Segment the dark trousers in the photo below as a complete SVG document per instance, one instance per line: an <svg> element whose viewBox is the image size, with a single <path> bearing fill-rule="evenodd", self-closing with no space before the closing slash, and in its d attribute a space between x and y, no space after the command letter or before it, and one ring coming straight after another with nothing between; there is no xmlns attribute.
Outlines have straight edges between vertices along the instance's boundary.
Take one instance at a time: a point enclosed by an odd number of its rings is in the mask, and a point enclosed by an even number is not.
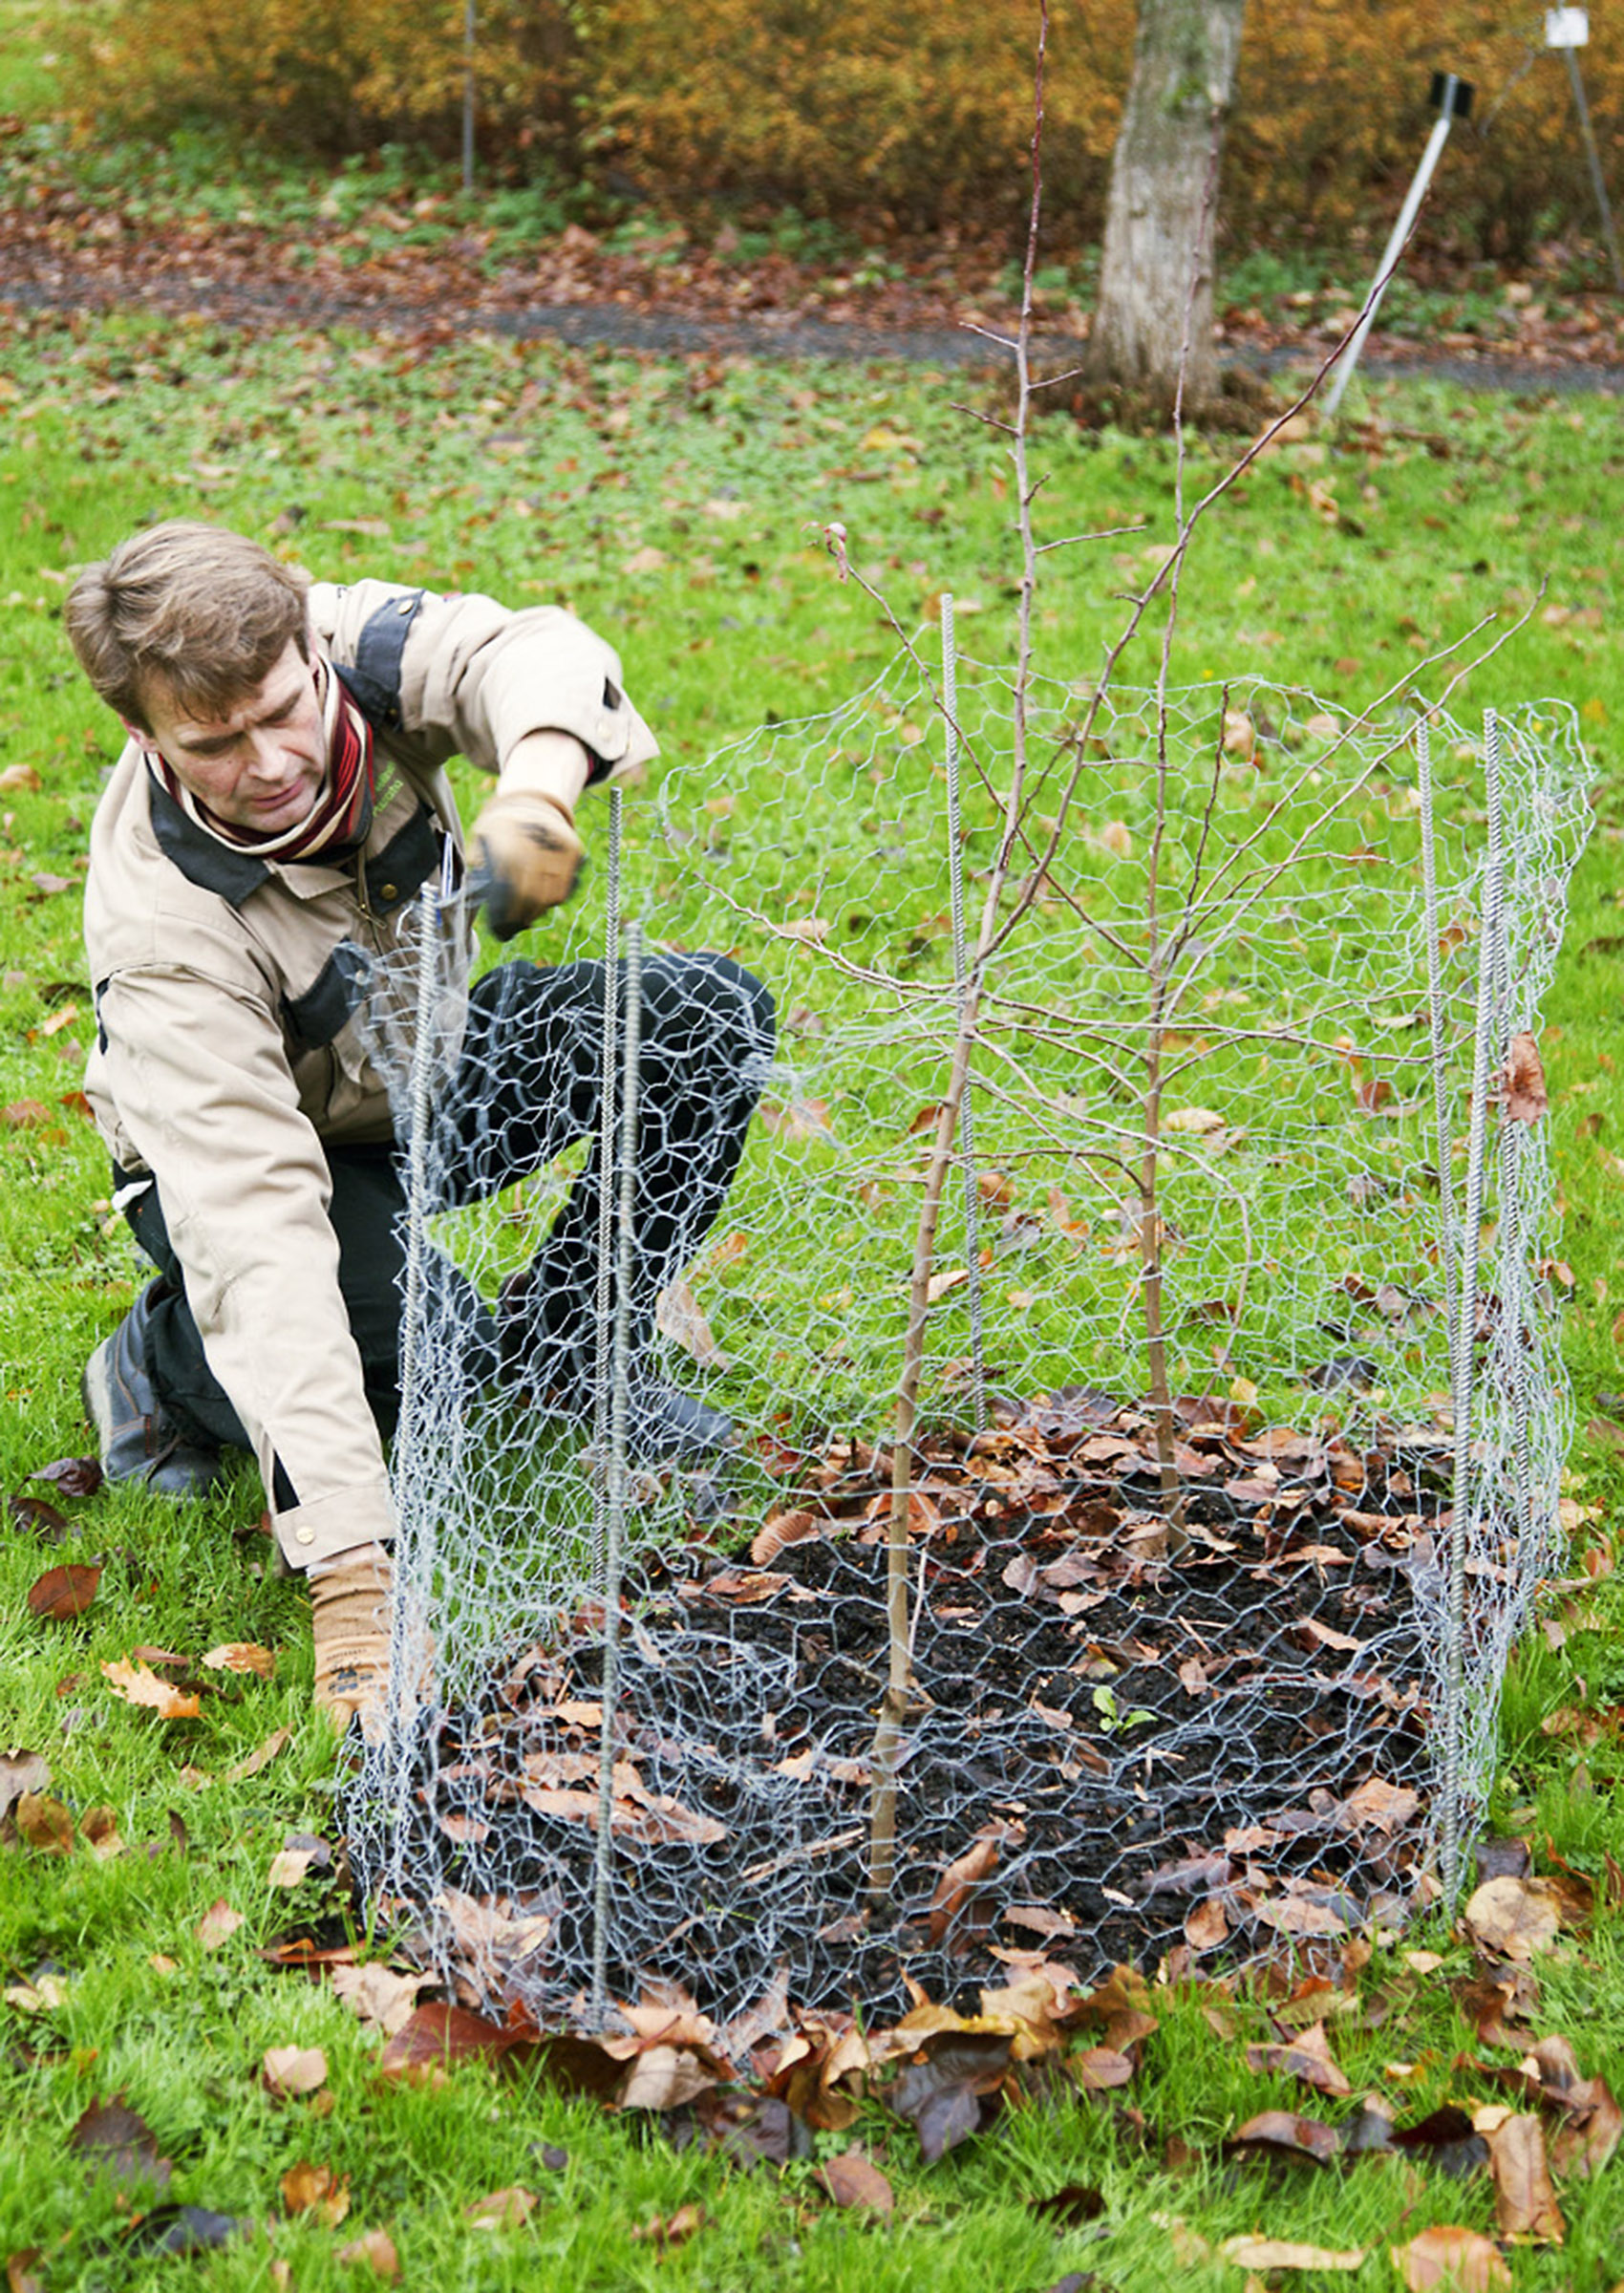
<svg viewBox="0 0 1624 2293"><path fill-rule="evenodd" d="M775 1045L774 1007L767 990L727 956L656 954L643 965L631 1302L633 1348L648 1346L657 1294L677 1276L716 1219L737 1164ZM442 1208L473 1203L542 1169L577 1139L598 1133L601 1106L604 964L591 960L547 969L515 959L487 974L472 990L459 1068L437 1107L433 1160ZM474 1324L515 1381L570 1406L586 1401L594 1351L599 1178L591 1156L530 1265L508 1282L492 1315L477 1314ZM368 1400L386 1437L397 1413L404 1195L398 1147L392 1144L326 1147L332 1187L329 1214L339 1244L339 1282L362 1365ZM138 1240L160 1271L143 1300L147 1369L163 1411L186 1437L212 1446L249 1446L234 1406L208 1368L156 1188L138 1198L127 1214Z"/></svg>

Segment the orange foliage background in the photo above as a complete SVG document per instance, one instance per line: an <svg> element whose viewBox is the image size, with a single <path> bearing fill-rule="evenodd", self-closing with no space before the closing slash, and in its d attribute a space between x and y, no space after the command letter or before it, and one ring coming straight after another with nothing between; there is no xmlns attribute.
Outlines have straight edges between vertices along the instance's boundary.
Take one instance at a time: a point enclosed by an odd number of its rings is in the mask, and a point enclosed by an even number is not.
<svg viewBox="0 0 1624 2293"><path fill-rule="evenodd" d="M502 172L588 176L679 209L714 202L922 227L1015 224L1024 211L1035 5L1016 0L480 0L480 122L483 161ZM1537 9L1415 0L1250 0L1220 204L1223 231L1234 245L1343 238L1354 224L1379 224L1395 210L1428 129L1428 76L1442 65L1477 83L1477 117L1456 132L1431 206L1429 230L1481 252L1514 255L1552 230L1592 227L1591 197L1562 60L1527 45ZM420 11L382 0L103 0L74 35L79 101L99 130L200 115L246 137L334 155L397 138L455 149L461 84L461 0ZM1132 48L1134 0L1054 0L1046 139L1046 206L1057 246L1096 236ZM1582 64L1610 177L1624 155L1624 28L1597 6Z"/></svg>

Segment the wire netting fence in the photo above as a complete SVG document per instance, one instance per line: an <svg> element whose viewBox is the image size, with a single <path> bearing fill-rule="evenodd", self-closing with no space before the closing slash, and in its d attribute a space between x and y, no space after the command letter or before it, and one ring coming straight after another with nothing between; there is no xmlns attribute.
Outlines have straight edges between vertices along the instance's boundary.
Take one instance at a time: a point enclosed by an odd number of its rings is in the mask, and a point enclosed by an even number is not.
<svg viewBox="0 0 1624 2293"><path fill-rule="evenodd" d="M1013 808L1015 680L998 667L952 661L947 693L911 657L832 716L764 730L615 817L609 858L543 970L509 961L468 990L458 902L424 898L413 969L376 983L372 1023L413 1156L393 1712L351 1795L352 1859L470 2002L565 2022L676 1982L719 2020L785 1995L806 2007L903 2004L908 1979L942 1996L1036 1949L1091 1975L1116 1960L1234 1950L1393 1923L1450 1889L1490 1776L1501 1678L1554 1545L1569 1408L1554 1343L1553 1200L1533 1039L1588 816L1573 713L1547 703L1468 727L1414 701L1359 718L1254 680L1163 695L1035 680L1018 697L1029 761ZM972 1083L934 1249L925 1379L908 1473L908 1678L891 1885L871 1886L876 1719L899 1618L887 1604L893 1427L918 1223L955 1036L974 991ZM733 1419L726 1454L682 1440L665 1386Z"/></svg>

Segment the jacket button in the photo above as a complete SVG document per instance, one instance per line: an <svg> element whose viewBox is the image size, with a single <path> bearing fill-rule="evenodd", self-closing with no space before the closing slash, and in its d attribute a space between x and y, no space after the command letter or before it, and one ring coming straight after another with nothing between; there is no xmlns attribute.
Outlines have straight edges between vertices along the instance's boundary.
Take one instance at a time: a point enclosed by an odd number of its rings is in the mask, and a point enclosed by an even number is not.
<svg viewBox="0 0 1624 2293"><path fill-rule="evenodd" d="M386 883L379 888L379 897L385 902L394 902L399 896L397 887L393 883Z"/></svg>
<svg viewBox="0 0 1624 2293"><path fill-rule="evenodd" d="M307 1525L300 1525L294 1532L296 1541L302 1545L308 1545L313 1542L314 1533L313 1527Z"/></svg>

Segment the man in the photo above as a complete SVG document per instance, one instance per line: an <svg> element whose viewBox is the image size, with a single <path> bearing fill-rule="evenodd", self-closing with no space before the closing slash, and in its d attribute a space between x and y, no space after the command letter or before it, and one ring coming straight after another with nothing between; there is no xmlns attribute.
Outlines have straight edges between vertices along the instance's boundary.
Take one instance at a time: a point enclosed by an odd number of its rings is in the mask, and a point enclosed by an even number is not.
<svg viewBox="0 0 1624 2293"><path fill-rule="evenodd" d="M315 587L244 536L180 521L139 533L74 585L65 617L80 663L129 736L94 822L84 925L99 1025L86 1087L115 1164L116 1198L159 1273L85 1370L84 1394L106 1470L181 1499L213 1487L233 1446L255 1452L282 1554L310 1578L318 1707L371 1725L387 1687L389 1547L395 1525L383 1449L397 1407L401 1185L387 1090L370 1049L369 984L409 961L419 887L462 862L463 840L444 763L456 752L500 778L468 840L469 888L504 941L569 895L584 857L574 815L585 788L634 772L658 753L608 645L562 609L508 610L480 594L452 598L375 581ZM726 1441L729 1422L650 1374L653 1303L716 1217L765 1076L774 1028L766 991L724 957L656 955L645 970L633 1317L632 1436L647 1455L705 1450ZM470 991L459 1064L435 1111L448 1202L477 1199L538 1168L597 1123L604 974L596 963L547 970L514 960ZM548 1407L588 1408L597 1264L595 1185L588 1171L491 1320L491 1369ZM464 980L472 950L464 931L452 958Z"/></svg>

